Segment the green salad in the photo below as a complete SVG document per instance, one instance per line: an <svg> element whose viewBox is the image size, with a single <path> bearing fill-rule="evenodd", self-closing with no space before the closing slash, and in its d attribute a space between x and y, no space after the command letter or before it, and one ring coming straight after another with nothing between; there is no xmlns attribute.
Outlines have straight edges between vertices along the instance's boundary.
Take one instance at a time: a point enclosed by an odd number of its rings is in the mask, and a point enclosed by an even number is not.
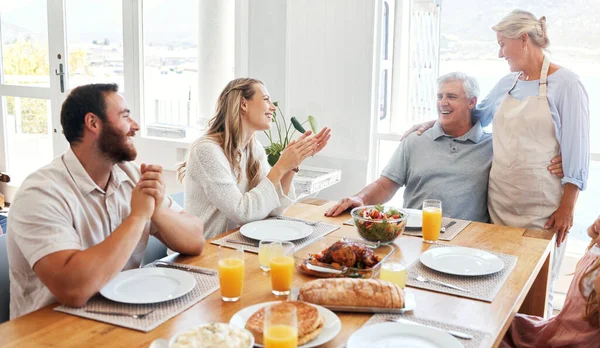
<svg viewBox="0 0 600 348"><path fill-rule="evenodd" d="M364 238L370 241L376 241L384 243L391 242L403 232L406 222L405 215L400 210L390 207L386 210L383 205L371 206L355 208L352 212L355 225L360 235Z"/></svg>

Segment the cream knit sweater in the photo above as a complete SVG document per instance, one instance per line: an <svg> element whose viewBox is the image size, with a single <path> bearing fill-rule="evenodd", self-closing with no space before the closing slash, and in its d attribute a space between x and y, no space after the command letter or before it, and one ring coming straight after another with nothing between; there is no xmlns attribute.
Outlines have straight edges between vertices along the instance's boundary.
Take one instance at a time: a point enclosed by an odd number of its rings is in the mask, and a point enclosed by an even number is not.
<svg viewBox="0 0 600 348"><path fill-rule="evenodd" d="M245 174L247 159L247 153L243 153L241 161L242 178L239 184L221 146L206 137L201 137L191 145L187 165L187 170L184 179L184 207L186 211L199 217L204 223L204 235L207 239L215 237L227 231L249 222L263 219L268 216L279 215L296 200L293 184L288 195L284 194L280 185L275 186L266 176L271 169L264 150L258 141L254 140L252 145L254 154L261 164L261 180L257 186L248 191L248 180Z"/></svg>

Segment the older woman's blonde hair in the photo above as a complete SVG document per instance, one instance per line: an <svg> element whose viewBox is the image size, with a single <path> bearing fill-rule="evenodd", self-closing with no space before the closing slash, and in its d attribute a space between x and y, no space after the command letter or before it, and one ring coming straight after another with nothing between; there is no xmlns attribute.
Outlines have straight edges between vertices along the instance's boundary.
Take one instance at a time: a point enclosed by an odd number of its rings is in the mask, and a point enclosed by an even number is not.
<svg viewBox="0 0 600 348"><path fill-rule="evenodd" d="M246 174L249 184L249 189L256 187L260 181L260 163L253 153L254 142L257 141L254 134L248 143L247 148L243 148L245 134L242 125L241 110L242 98L249 100L255 95L255 84L263 84L258 80L250 78L239 78L233 80L228 83L218 98L216 112L212 119L208 122L209 127L206 136L213 141L221 146L232 169L237 176L238 183L240 182L242 174L240 163L243 151L248 151L248 156L246 170ZM186 174L187 159L178 166L177 173L179 181L182 182Z"/></svg>
<svg viewBox="0 0 600 348"><path fill-rule="evenodd" d="M494 31L503 35L511 39L517 39L522 35L526 33L535 45L543 49L547 48L550 43L547 33L547 28L545 16L540 17L539 20L530 12L522 10L515 10L502 19L499 23L492 27Z"/></svg>

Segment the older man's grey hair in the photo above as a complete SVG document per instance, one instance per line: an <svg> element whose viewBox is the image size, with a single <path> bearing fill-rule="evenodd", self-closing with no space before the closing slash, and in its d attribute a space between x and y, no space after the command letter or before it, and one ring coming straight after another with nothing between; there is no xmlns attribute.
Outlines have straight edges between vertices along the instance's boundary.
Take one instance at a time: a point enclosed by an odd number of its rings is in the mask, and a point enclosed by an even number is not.
<svg viewBox="0 0 600 348"><path fill-rule="evenodd" d="M462 72L452 72L439 77L437 81L438 85L438 91L441 86L444 83L452 81L462 81L464 90L468 99L470 99L474 97L478 97L480 92L479 86L476 79Z"/></svg>

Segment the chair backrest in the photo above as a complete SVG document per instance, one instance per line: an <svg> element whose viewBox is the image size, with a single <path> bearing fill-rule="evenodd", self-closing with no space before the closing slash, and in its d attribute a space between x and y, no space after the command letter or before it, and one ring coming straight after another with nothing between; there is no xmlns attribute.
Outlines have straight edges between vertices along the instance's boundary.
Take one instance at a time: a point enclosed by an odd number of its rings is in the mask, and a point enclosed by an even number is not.
<svg viewBox="0 0 600 348"><path fill-rule="evenodd" d="M6 244L6 234L1 234L0 237L0 323L2 323L9 320L10 296L9 269Z"/></svg>
<svg viewBox="0 0 600 348"><path fill-rule="evenodd" d="M167 256L167 247L158 239L151 235L149 238L145 253L143 260L143 265L145 265L161 258Z"/></svg>
<svg viewBox="0 0 600 348"><path fill-rule="evenodd" d="M169 195L179 206L183 208L184 206L184 192L179 192L177 193L176 193Z"/></svg>

